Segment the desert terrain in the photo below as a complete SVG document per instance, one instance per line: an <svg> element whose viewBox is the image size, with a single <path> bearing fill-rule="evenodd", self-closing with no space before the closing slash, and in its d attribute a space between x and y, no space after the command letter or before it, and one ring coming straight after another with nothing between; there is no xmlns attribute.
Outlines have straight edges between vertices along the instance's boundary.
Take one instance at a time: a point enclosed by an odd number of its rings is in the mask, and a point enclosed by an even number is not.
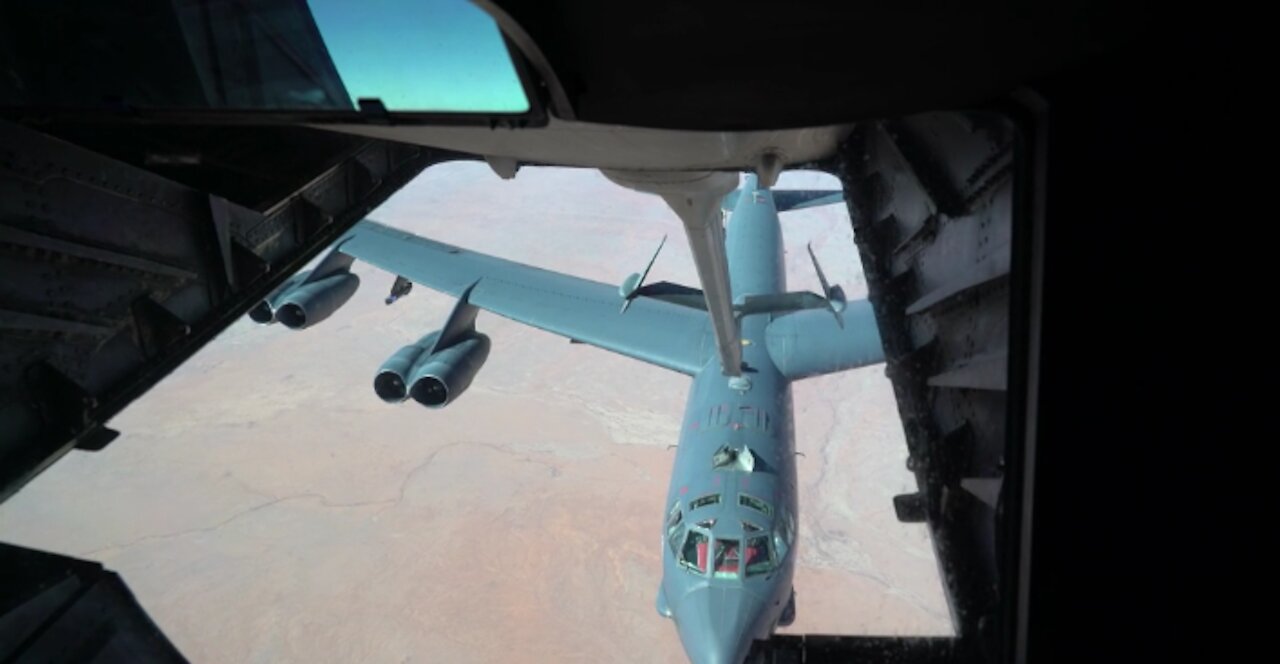
<svg viewBox="0 0 1280 664"><path fill-rule="evenodd" d="M372 392L373 373L389 354L442 324L452 300L421 287L391 307L381 302L394 277L358 263L361 288L347 305L317 327L298 332L240 321L110 423L124 434L101 453L72 453L0 507L0 540L100 561L121 574L146 609L184 654L194 662L685 662L673 624L655 613L665 492L689 379L481 312L477 327L493 339L492 354L467 393L445 410L383 403ZM914 489L893 394L880 366L800 382L794 387L801 504L795 633L935 635L952 632L929 535L923 525L896 522L891 496ZM698 285L679 222L659 199L619 188L594 171L530 168L503 182L481 163L434 166L370 217L441 241L613 284L641 268L664 233L671 237L649 278ZM852 299L866 296L847 214L841 205L783 214L791 289L819 289L803 245L810 241L828 274ZM779 187L838 188L830 175L787 173Z"/></svg>

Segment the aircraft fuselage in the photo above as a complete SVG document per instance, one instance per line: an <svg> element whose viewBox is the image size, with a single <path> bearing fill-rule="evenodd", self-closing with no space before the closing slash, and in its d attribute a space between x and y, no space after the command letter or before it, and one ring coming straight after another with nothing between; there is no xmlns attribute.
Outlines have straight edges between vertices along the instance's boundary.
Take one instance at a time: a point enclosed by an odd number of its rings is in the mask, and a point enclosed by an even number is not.
<svg viewBox="0 0 1280 664"><path fill-rule="evenodd" d="M666 502L663 525L663 577L657 600L657 610L675 621L686 653L695 664L741 662L754 639L768 637L780 622L790 618L798 512L791 385L774 364L765 345L765 330L773 314L754 314L741 319L742 358L749 387L738 390L723 374L717 358L696 375L689 393ZM784 254L778 216L769 190L756 190L756 177L749 176L727 226L726 246L733 297L786 292Z"/></svg>
<svg viewBox="0 0 1280 664"><path fill-rule="evenodd" d="M366 219L353 227L313 269L297 274L253 309L254 321L302 329L322 321L350 298L360 279L349 271L354 260L369 262L398 276L386 302L396 302L415 282L458 298L443 327L396 351L379 367L373 382L378 397L392 404L412 399L428 407L444 407L465 391L488 356L489 339L475 328L476 313L482 310L693 377L668 491L662 541L664 573L656 601L658 612L675 620L686 653L695 664L741 663L753 642L794 618L793 578L798 510L790 382L882 362L885 357L872 307L866 300L849 303L840 288L829 285L810 247L809 254L822 293L786 291L785 254L777 212L842 202L840 191L770 190L751 174L736 191L733 174L707 172L614 172L608 177L639 191L661 195L683 221L703 290L663 282L643 284L655 258L616 287L465 250ZM726 227L718 211L723 207L734 207Z"/></svg>

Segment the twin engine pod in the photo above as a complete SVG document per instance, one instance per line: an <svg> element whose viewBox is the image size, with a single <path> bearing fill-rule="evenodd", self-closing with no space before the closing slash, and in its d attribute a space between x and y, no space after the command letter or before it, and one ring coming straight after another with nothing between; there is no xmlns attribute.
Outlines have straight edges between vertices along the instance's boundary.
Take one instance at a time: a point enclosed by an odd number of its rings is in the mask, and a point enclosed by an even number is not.
<svg viewBox="0 0 1280 664"><path fill-rule="evenodd" d="M411 397L419 403L432 408L441 408L455 400L467 389L487 358L490 348L490 339L482 333L470 332L452 344L442 349L434 349L441 332L433 332L412 345L402 347L381 366L374 380L374 388L379 398L388 403L399 403Z"/></svg>
<svg viewBox="0 0 1280 664"><path fill-rule="evenodd" d="M488 357L491 342L487 336L475 331L474 320L479 308L469 304L469 288L463 292L442 329L425 336L415 343L400 349L383 363L375 377L374 388L379 398L390 403L398 403L410 398L428 407L439 408L451 403L466 390ZM294 275L249 312L250 318L260 324L282 323L290 329L303 329L323 321L349 300L359 287L359 278L349 272L355 258L334 248L315 268ZM400 276L392 292L394 297L408 291L407 280Z"/></svg>
<svg viewBox="0 0 1280 664"><path fill-rule="evenodd" d="M291 278L277 291L254 307L249 313L250 318L259 324L270 324L278 321L291 329L304 329L322 321L331 315L351 298L359 286L359 277L344 270L309 282L312 271L303 271Z"/></svg>

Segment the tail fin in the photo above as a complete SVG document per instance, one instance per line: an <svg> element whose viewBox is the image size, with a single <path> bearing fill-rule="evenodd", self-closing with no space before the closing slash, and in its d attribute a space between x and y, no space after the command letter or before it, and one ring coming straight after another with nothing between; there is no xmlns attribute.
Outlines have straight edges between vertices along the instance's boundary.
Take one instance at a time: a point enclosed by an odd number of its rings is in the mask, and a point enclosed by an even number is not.
<svg viewBox="0 0 1280 664"><path fill-rule="evenodd" d="M844 202L843 192L839 190L774 190L772 193L776 209L780 212L799 209L809 208Z"/></svg>

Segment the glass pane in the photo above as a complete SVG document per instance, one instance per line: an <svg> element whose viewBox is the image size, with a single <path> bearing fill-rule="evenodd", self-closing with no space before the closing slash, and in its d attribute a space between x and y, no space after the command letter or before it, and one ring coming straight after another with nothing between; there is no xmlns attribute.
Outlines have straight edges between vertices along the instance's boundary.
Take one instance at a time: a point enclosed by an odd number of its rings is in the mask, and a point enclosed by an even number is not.
<svg viewBox="0 0 1280 664"><path fill-rule="evenodd" d="M673 553L677 551L682 531L681 527L682 521L682 514L679 508L678 500L673 506L668 518L667 529L667 538Z"/></svg>
<svg viewBox="0 0 1280 664"><path fill-rule="evenodd" d="M740 540L717 539L715 550L715 576L722 578L736 577L739 571L740 557Z"/></svg>
<svg viewBox="0 0 1280 664"><path fill-rule="evenodd" d="M744 494L739 494L739 501L740 505L753 509L767 515L772 515L772 507L764 500Z"/></svg>
<svg viewBox="0 0 1280 664"><path fill-rule="evenodd" d="M683 536L683 530L679 525L668 528L667 539L670 547L673 553L678 553L679 544L682 536Z"/></svg>
<svg viewBox="0 0 1280 664"><path fill-rule="evenodd" d="M794 531L791 516L785 509L781 514L777 522L773 538L777 560L781 561L786 555L793 541Z"/></svg>
<svg viewBox="0 0 1280 664"><path fill-rule="evenodd" d="M498 28L492 18L467 0L386 0L379 2L352 2L348 0L308 0L314 19L351 100L367 97L379 98L389 110L416 111L527 112L529 105Z"/></svg>
<svg viewBox="0 0 1280 664"><path fill-rule="evenodd" d="M707 569L707 552L708 536L698 531L689 531L681 555L681 563L700 572L705 573Z"/></svg>
<svg viewBox="0 0 1280 664"><path fill-rule="evenodd" d="M745 554L746 562L746 572L748 576L767 573L773 569L767 536L750 537L747 542Z"/></svg>
<svg viewBox="0 0 1280 664"><path fill-rule="evenodd" d="M703 507L718 504L720 501L720 495L716 494L703 496L696 499L690 503L690 511Z"/></svg>
<svg viewBox="0 0 1280 664"><path fill-rule="evenodd" d="M0 106L169 110L285 110L307 112L356 110L358 98L379 98L390 111L522 113L530 107L496 22L467 0L385 0L366 2L343 0L253 0L185 0L181 2L133 3L124 11L114 3L21 3L5 13L0 28L5 38L0 79Z"/></svg>

